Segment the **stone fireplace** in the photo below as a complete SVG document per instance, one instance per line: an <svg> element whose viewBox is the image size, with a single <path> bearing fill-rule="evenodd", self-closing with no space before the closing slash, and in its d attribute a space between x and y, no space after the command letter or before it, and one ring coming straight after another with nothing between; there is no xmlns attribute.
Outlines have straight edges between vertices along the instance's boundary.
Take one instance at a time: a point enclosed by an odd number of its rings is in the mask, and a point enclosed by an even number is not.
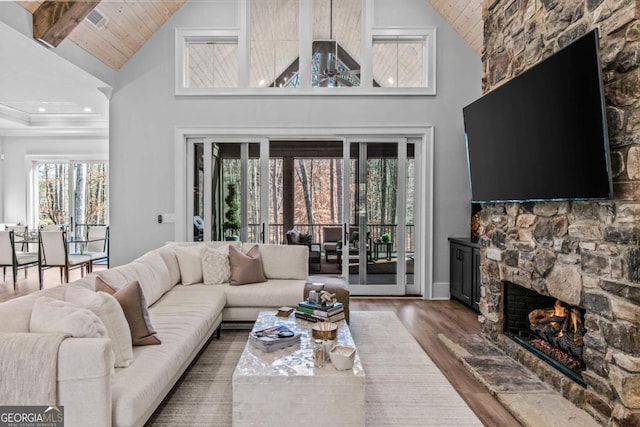
<svg viewBox="0 0 640 427"><path fill-rule="evenodd" d="M605 425L640 425L640 27L636 0L484 0L483 92L488 92L597 26L600 30L600 46L607 103L607 115L615 199L607 201L509 203L484 205L480 216L481 274L480 322L483 334L538 375L545 382ZM540 317L559 300L569 310L577 310L582 317L584 331L581 350L583 366L578 371L581 382L567 376L512 338L514 334L509 312L509 290L512 285L540 298L539 307L522 309L528 312L541 308Z"/></svg>
<svg viewBox="0 0 640 427"><path fill-rule="evenodd" d="M504 297L504 314L503 331L505 335L580 385L586 387L584 380L581 375L585 368L584 357L584 335L586 331L584 325L585 310L579 307L568 304L557 299L539 294L535 291L506 281L503 285Z"/></svg>

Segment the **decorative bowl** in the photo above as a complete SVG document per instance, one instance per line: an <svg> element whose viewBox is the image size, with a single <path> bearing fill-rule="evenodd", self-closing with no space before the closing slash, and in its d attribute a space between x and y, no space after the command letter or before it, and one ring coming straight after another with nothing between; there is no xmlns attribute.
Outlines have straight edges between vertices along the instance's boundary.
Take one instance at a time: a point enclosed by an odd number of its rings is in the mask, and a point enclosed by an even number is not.
<svg viewBox="0 0 640 427"><path fill-rule="evenodd" d="M314 339L331 340L335 340L337 337L337 333L338 325L330 322L317 322L312 328L312 336Z"/></svg>
<svg viewBox="0 0 640 427"><path fill-rule="evenodd" d="M330 352L330 359L334 366L338 370L347 370L352 368L355 359L356 349L351 347L338 345L333 347Z"/></svg>

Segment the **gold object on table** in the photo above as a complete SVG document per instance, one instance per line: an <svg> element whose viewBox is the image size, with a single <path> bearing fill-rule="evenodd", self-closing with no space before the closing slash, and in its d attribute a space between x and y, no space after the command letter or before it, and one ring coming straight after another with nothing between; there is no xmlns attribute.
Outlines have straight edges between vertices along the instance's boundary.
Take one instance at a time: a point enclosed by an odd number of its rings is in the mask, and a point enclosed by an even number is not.
<svg viewBox="0 0 640 427"><path fill-rule="evenodd" d="M338 325L334 323L328 322L317 322L312 328L312 336L314 339L329 340L333 340L337 339L337 335Z"/></svg>

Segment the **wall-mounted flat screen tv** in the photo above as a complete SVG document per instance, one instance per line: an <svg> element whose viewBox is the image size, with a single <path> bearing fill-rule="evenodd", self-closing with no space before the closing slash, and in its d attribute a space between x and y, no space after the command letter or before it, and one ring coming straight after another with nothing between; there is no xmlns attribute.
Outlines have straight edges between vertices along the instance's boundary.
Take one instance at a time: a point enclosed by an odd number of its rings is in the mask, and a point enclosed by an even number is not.
<svg viewBox="0 0 640 427"><path fill-rule="evenodd" d="M611 198L613 193L610 169L609 148L597 29L581 38L465 107L463 111L472 201L482 203L516 201L587 200Z"/></svg>

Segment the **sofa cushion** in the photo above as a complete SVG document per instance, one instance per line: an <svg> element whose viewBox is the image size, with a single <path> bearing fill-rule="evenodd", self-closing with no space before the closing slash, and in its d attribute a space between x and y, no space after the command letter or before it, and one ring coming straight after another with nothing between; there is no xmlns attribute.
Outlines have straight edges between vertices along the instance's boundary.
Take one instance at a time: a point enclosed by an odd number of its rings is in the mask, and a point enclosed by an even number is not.
<svg viewBox="0 0 640 427"><path fill-rule="evenodd" d="M66 301L76 305L80 307L89 309L98 316L106 328L108 337L111 339L113 352L115 357L114 363L114 367L128 367L133 360L132 338L128 323L121 307L119 303L114 296L104 292L96 292L77 285L74 283L67 285Z"/></svg>
<svg viewBox="0 0 640 427"><path fill-rule="evenodd" d="M229 246L225 246L218 248L211 248L207 247L203 250L202 255L203 282L207 285L215 285L229 282L230 278L229 250Z"/></svg>
<svg viewBox="0 0 640 427"><path fill-rule="evenodd" d="M176 246L175 251L180 269L181 279L182 285L189 285L203 282L202 259L202 251L205 247L201 245L194 246Z"/></svg>
<svg viewBox="0 0 640 427"><path fill-rule="evenodd" d="M224 293L219 286L208 286L200 284L186 287L176 286L149 309L151 318L163 340L163 344L159 346L134 347L134 361L128 369L117 369L112 389L113 409L113 425L123 426L142 425L147 415L170 389L178 374L187 367L198 348L206 342L206 338L220 321L221 313L226 301Z"/></svg>
<svg viewBox="0 0 640 427"><path fill-rule="evenodd" d="M45 296L41 296L34 302L29 326L30 332L47 333L62 333L77 338L93 338L91 337L103 338L107 337L107 332L106 328L98 316L91 311L87 309L79 307L71 303Z"/></svg>
<svg viewBox="0 0 640 427"><path fill-rule="evenodd" d="M308 276L308 256L309 248L304 245L283 245L259 244L263 262L264 273L267 279L306 279ZM244 243L243 250L247 251L256 244Z"/></svg>
<svg viewBox="0 0 640 427"><path fill-rule="evenodd" d="M161 296L172 288L171 279L168 269L161 255L155 251L151 251L131 263L137 274L137 279L144 293L146 301L149 306L153 305Z"/></svg>
<svg viewBox="0 0 640 427"><path fill-rule="evenodd" d="M166 265L170 276L170 280L171 286L175 286L176 284L180 283L181 278L179 265L175 251L175 246L173 243L169 243L160 248L156 250L158 254L160 254Z"/></svg>
<svg viewBox="0 0 640 427"><path fill-rule="evenodd" d="M114 296L121 306L130 329L133 346L139 346L161 344L161 341L155 336L156 332L151 322L145 298L139 283L135 280L117 291L99 277L96 280L96 290L110 294Z"/></svg>
<svg viewBox="0 0 640 427"><path fill-rule="evenodd" d="M291 306L295 307L303 298L305 280L278 280L274 279L266 282L243 285L244 286L232 286L229 284L224 284L216 287L224 290L226 297L226 307L270 307Z"/></svg>
<svg viewBox="0 0 640 427"><path fill-rule="evenodd" d="M242 251L233 247L229 247L229 260L231 275L229 283L232 285L240 285L263 282L267 280L264 273L261 252L258 245L254 245L245 255Z"/></svg>
<svg viewBox="0 0 640 427"><path fill-rule="evenodd" d="M46 289L4 302L0 306L0 332L29 332L29 325L31 317L32 308L35 300L41 296L46 296L57 299L64 300L66 290L64 286L58 286Z"/></svg>

